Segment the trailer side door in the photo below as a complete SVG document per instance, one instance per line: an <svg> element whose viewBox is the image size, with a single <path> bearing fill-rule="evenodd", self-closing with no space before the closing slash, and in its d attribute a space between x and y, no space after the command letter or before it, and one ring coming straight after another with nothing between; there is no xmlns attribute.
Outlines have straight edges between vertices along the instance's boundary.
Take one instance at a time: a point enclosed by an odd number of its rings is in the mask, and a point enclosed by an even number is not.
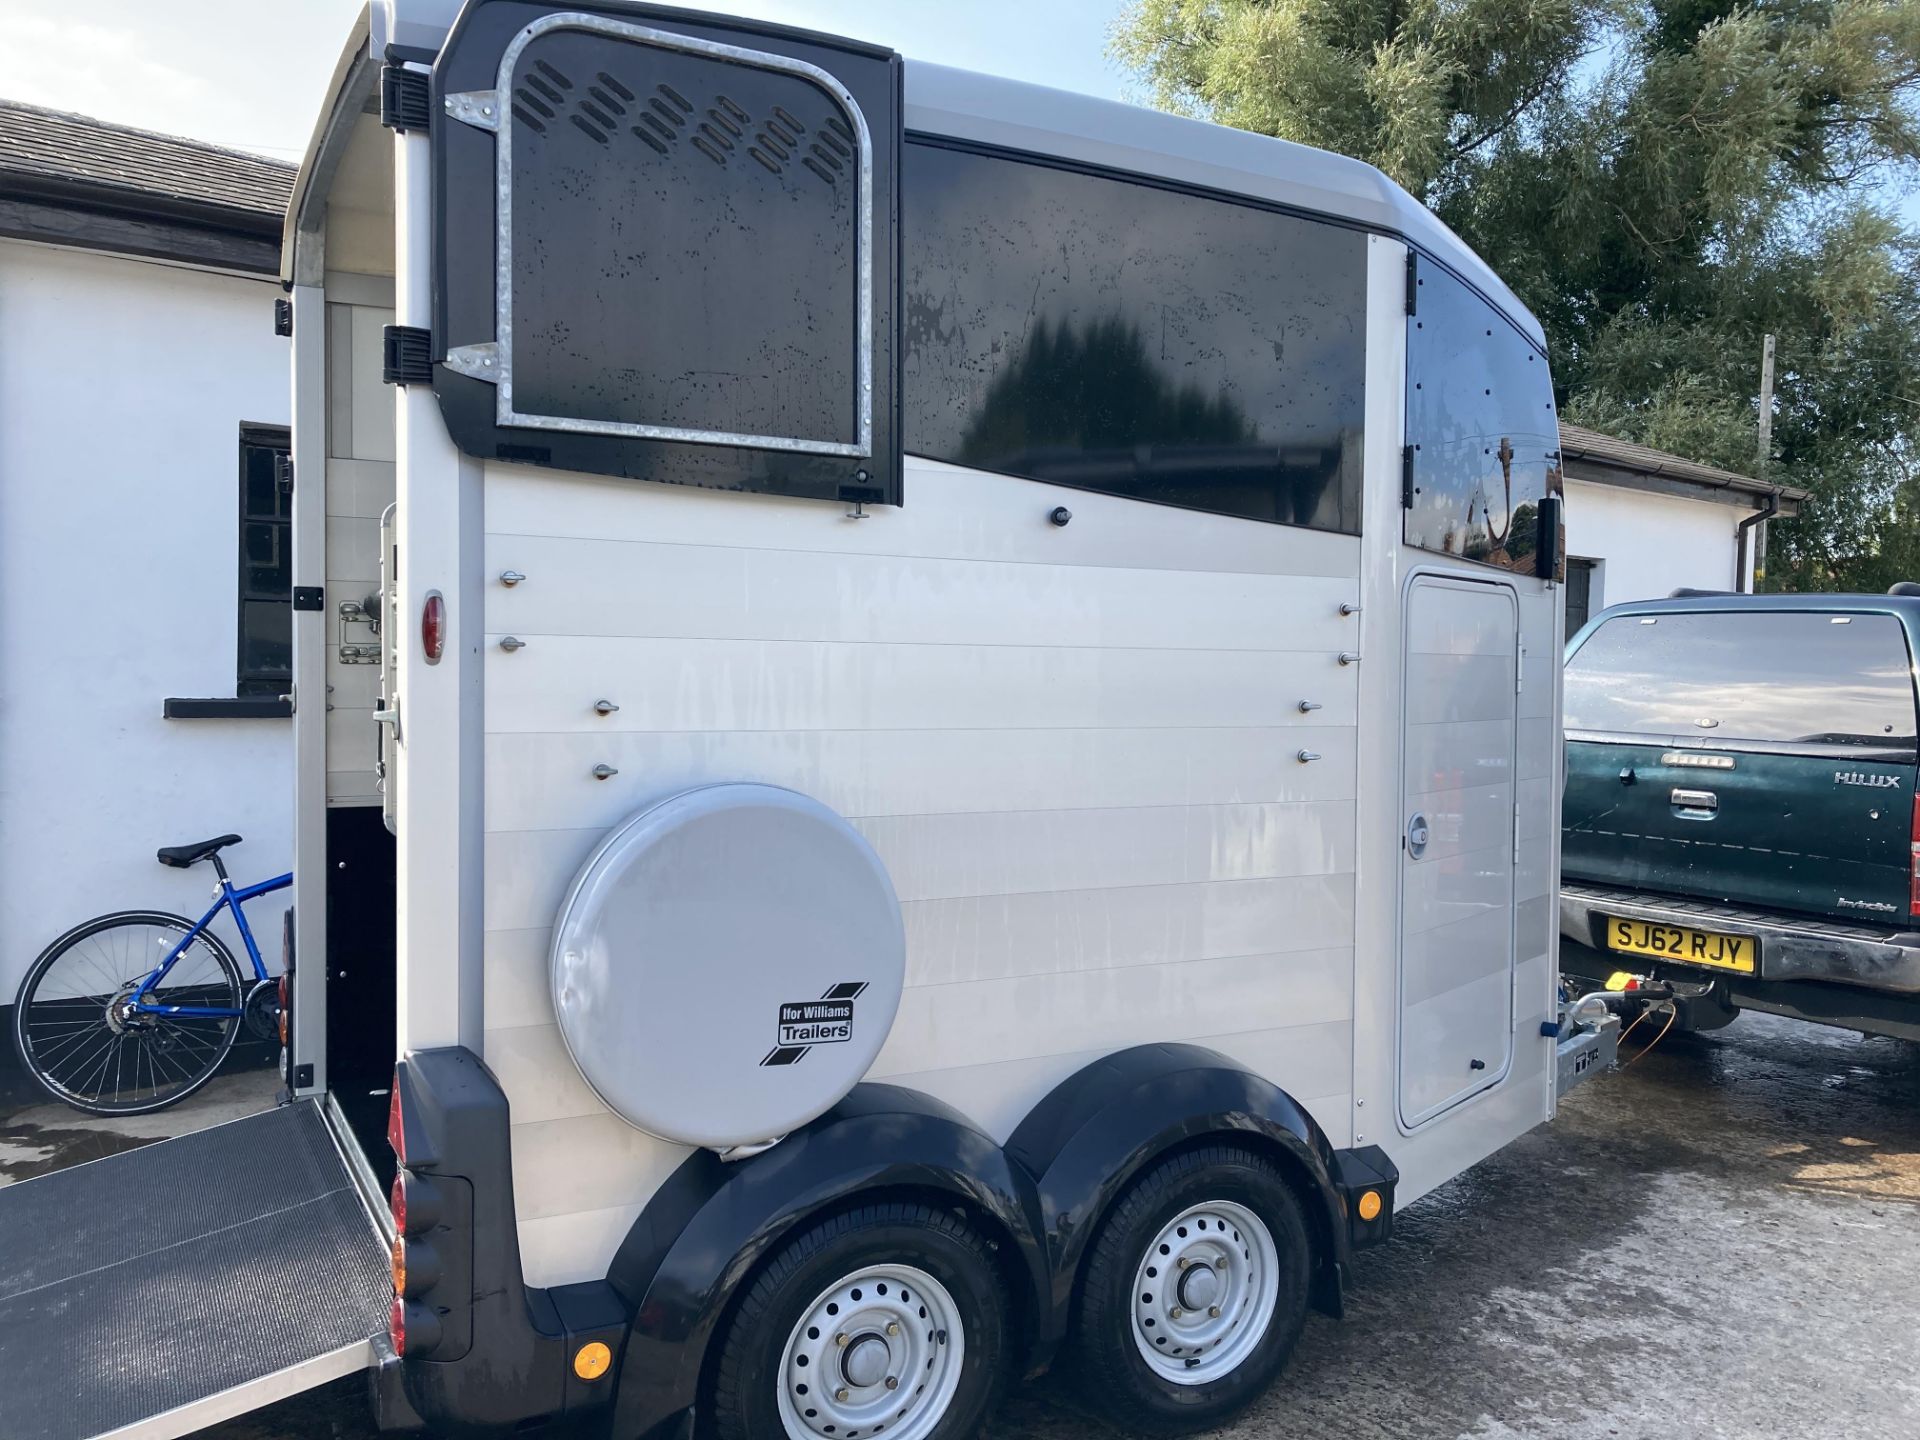
<svg viewBox="0 0 1920 1440"><path fill-rule="evenodd" d="M1504 1077L1512 1059L1516 842L1516 728L1519 670L1518 601L1511 585L1423 572L1406 588L1403 731L1399 1044L1399 1112L1404 1125L1417 1126Z"/></svg>

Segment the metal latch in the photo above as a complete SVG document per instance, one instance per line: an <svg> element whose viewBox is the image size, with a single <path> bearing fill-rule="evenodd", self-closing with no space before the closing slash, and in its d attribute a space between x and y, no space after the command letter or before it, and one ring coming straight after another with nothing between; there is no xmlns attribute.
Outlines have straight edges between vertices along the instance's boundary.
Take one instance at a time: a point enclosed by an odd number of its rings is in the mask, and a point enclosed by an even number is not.
<svg viewBox="0 0 1920 1440"><path fill-rule="evenodd" d="M341 665L377 665L380 661L378 597L370 596L362 601L342 601L337 608L340 629L336 655ZM348 627L367 626L364 636Z"/></svg>

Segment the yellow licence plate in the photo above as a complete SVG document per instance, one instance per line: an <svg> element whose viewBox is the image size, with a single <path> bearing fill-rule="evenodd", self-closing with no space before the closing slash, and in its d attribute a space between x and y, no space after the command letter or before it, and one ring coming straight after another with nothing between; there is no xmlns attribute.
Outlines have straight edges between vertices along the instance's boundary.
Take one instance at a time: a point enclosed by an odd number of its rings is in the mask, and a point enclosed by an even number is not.
<svg viewBox="0 0 1920 1440"><path fill-rule="evenodd" d="M1607 918L1606 931L1608 946L1615 951L1752 974L1756 972L1758 941L1755 937L1730 935L1634 919Z"/></svg>

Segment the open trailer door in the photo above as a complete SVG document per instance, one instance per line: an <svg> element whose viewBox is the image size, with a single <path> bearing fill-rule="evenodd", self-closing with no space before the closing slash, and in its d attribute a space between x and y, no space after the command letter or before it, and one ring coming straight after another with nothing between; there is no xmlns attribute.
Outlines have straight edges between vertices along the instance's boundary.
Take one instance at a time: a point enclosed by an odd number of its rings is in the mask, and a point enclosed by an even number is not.
<svg viewBox="0 0 1920 1440"><path fill-rule="evenodd" d="M302 1102L0 1188L0 1411L7 1440L82 1440L107 1435L148 1440L184 1435L373 1364L391 1294L386 1240L319 1102Z"/></svg>

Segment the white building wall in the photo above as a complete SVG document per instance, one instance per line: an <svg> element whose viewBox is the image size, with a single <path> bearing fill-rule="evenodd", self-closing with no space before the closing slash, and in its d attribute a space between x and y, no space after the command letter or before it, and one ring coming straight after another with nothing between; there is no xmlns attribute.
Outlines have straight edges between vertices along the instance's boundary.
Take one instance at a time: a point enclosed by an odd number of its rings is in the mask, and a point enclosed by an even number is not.
<svg viewBox="0 0 1920 1440"><path fill-rule="evenodd" d="M1667 596L1676 587L1736 590L1736 536L1738 523L1752 512L1749 507L1672 496L1570 479L1566 481L1566 542L1568 555L1602 561L1590 607L1596 612L1605 605Z"/></svg>
<svg viewBox="0 0 1920 1440"><path fill-rule="evenodd" d="M164 698L234 695L237 621L238 430L242 422L288 423L288 341L272 334L273 283L52 247L0 241L0 839L0 1005L10 1005L23 972L43 946L71 924L118 907L160 907L198 917L214 883L209 868L175 872L155 863L154 848L237 830L247 842L229 852L236 880L260 880L289 867L291 847L291 729L287 719L163 720ZM278 967L280 896L253 905L249 917L270 968Z"/></svg>

